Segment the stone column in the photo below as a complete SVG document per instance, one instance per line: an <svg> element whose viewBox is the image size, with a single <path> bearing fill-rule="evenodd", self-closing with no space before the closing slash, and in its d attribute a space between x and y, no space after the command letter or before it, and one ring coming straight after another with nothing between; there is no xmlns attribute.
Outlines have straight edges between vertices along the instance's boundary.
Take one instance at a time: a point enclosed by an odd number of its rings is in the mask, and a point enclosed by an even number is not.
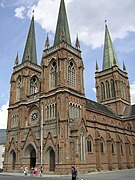
<svg viewBox="0 0 135 180"><path fill-rule="evenodd" d="M100 138L96 138L95 141L95 145L96 159L96 167L99 172L101 169L101 151L100 142L101 144L100 140L101 142Z"/></svg>
<svg viewBox="0 0 135 180"><path fill-rule="evenodd" d="M116 142L117 154L117 159L118 169L122 169L121 156L121 148L120 150L121 146L121 142Z"/></svg>
<svg viewBox="0 0 135 180"><path fill-rule="evenodd" d="M108 169L111 170L112 170L112 140L108 140L107 143L107 155L108 165Z"/></svg>
<svg viewBox="0 0 135 180"><path fill-rule="evenodd" d="M126 159L126 164L127 168L130 168L131 163L130 160L130 154L129 147L130 149L129 143L126 143L125 145Z"/></svg>
<svg viewBox="0 0 135 180"><path fill-rule="evenodd" d="M133 144L133 164L135 168L135 144Z"/></svg>

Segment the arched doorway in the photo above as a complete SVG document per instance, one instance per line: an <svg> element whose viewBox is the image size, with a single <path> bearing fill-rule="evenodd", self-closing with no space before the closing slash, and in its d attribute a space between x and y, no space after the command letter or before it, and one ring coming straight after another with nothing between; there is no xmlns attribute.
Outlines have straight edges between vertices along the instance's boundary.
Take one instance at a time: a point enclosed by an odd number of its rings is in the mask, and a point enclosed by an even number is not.
<svg viewBox="0 0 135 180"><path fill-rule="evenodd" d="M36 152L34 148L33 148L31 152L30 153L30 168L37 166L36 165Z"/></svg>
<svg viewBox="0 0 135 180"><path fill-rule="evenodd" d="M55 171L55 153L53 149L51 149L50 152L50 171Z"/></svg>
<svg viewBox="0 0 135 180"><path fill-rule="evenodd" d="M12 160L11 164L12 168L11 166L12 170L15 170L16 157L16 154L14 150L11 152L11 162Z"/></svg>
<svg viewBox="0 0 135 180"><path fill-rule="evenodd" d="M29 167L31 168L36 166L36 151L33 145L31 144L29 144L26 148L24 154L25 157L29 163Z"/></svg>

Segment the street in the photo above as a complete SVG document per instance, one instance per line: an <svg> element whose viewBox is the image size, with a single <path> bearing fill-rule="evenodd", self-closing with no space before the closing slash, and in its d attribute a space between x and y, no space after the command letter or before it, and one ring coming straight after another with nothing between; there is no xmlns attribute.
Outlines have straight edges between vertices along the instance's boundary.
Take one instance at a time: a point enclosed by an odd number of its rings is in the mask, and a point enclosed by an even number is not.
<svg viewBox="0 0 135 180"><path fill-rule="evenodd" d="M79 174L79 180L83 179L84 180L128 180L126 179L131 180L135 180L135 169L132 169L130 170L113 171L109 172L101 172L86 174L85 175ZM39 180L43 179L48 180L58 180L56 179L63 180L71 180L71 176L70 175L66 176L49 175L43 175L43 177L41 177L27 176L27 177L21 174L22 175L17 174L13 174L1 173L0 176L0 180L26 180L24 179L31 180L37 180L35 179Z"/></svg>

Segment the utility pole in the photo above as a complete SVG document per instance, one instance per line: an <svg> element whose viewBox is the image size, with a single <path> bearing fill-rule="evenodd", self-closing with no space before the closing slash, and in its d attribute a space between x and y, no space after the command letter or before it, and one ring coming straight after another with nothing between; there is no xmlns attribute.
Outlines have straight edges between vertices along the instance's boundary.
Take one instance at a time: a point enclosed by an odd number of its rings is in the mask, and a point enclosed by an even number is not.
<svg viewBox="0 0 135 180"><path fill-rule="evenodd" d="M40 164L42 167L42 157L43 143L43 113L44 115L43 110L43 102L41 105L41 122L40 127L41 125L40 129L41 127L41 132L40 137L41 135L40 140L41 138L40 147Z"/></svg>

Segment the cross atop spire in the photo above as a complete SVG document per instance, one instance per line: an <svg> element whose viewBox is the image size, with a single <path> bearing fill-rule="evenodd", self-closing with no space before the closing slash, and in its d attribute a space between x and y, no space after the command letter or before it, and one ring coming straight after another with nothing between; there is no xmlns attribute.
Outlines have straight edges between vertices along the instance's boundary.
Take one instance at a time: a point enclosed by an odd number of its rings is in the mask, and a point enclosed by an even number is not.
<svg viewBox="0 0 135 180"><path fill-rule="evenodd" d="M107 26L107 20L104 21Z"/></svg>
<svg viewBox="0 0 135 180"><path fill-rule="evenodd" d="M113 47L112 41L110 36L106 22L105 23L105 34L104 49L103 64L103 68L102 68L103 70L108 69L115 65L117 65L119 67L118 61L116 55L115 51Z"/></svg>
<svg viewBox="0 0 135 180"><path fill-rule="evenodd" d="M35 10L32 11L33 17L34 15Z"/></svg>
<svg viewBox="0 0 135 180"><path fill-rule="evenodd" d="M37 64L37 60L36 47L35 33L34 22L34 15L33 13L32 18L28 34L25 47L23 56L22 61L23 64L26 60L32 61L30 62Z"/></svg>
<svg viewBox="0 0 135 180"><path fill-rule="evenodd" d="M65 41L67 44L71 45L71 41L68 22L66 11L64 0L61 0L59 12L57 24L56 30L55 34L54 45L55 46L59 44L60 44L61 41Z"/></svg>

